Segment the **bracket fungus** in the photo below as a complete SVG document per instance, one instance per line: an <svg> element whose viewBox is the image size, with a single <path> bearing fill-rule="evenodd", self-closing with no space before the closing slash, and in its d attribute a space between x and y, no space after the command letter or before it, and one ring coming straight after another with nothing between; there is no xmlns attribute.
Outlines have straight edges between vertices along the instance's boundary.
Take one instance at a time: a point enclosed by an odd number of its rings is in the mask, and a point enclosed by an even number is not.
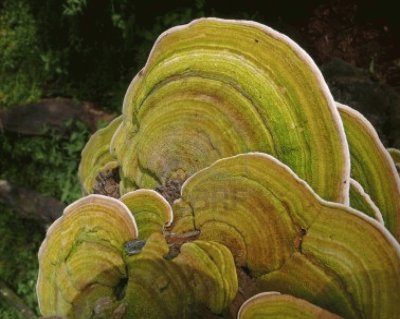
<svg viewBox="0 0 400 319"><path fill-rule="evenodd" d="M228 248L216 242L193 241L182 245L178 254L171 259L167 257L170 248L161 232L152 233L141 251L135 255L126 254L124 248L125 244L137 240L139 232L133 216L126 206L120 201L100 195L90 195L76 202L65 209L63 216L51 226L39 251L40 269L37 286L41 313L47 316L60 315L69 318L102 318L166 318L191 318L200 310L218 314L223 312L233 300L237 291L237 282L236 271L232 255ZM146 231L146 223L142 220Z"/></svg>
<svg viewBox="0 0 400 319"><path fill-rule="evenodd" d="M350 206L360 211L384 224L383 218L381 213L379 209L369 196L364 190L362 186L356 180L352 179L350 181Z"/></svg>
<svg viewBox="0 0 400 319"><path fill-rule="evenodd" d="M399 150L395 148L388 148L387 150L389 154L394 162L397 170L400 171L400 150Z"/></svg>
<svg viewBox="0 0 400 319"><path fill-rule="evenodd" d="M195 241L182 245L180 254L172 259L166 259L169 249L165 239L160 233L154 233L149 239L141 254L130 257L127 261L129 272L129 278L126 293L126 299L130 301L126 318L203 318L206 314L201 312L221 314L227 308L234 298L237 292L237 277L232 255L228 248L215 242Z"/></svg>
<svg viewBox="0 0 400 319"><path fill-rule="evenodd" d="M99 130L94 134L92 135L82 151L80 164L79 166L78 173L84 193L89 194L95 193L97 187L96 182L102 177L101 174L109 175L114 170L118 169L118 163L114 157L110 154L110 143L115 131L122 121L122 116L119 116L112 121L104 128ZM105 191L109 194L115 193L113 189L107 190L107 186Z"/></svg>
<svg viewBox="0 0 400 319"><path fill-rule="evenodd" d="M348 194L348 184L343 186L349 178L348 150L341 121L329 90L314 62L296 43L279 33L263 25L253 22L207 18L196 20L187 25L172 28L161 35L156 42L145 66L132 81L126 94L122 111L124 119L112 139L111 148L121 166L122 189L126 192L130 188L155 188L175 179L183 181L197 171L211 164L217 159L251 151L259 151L269 153L288 165L312 186L320 196L328 200L346 202Z"/></svg>
<svg viewBox="0 0 400 319"><path fill-rule="evenodd" d="M157 232L163 233L164 229L172 224L173 220L173 214L172 209L168 202L158 193L152 190L143 189L134 191L125 194L120 199L130 210L134 216L140 230L139 239L147 239L152 233Z"/></svg>
<svg viewBox="0 0 400 319"><path fill-rule="evenodd" d="M268 292L264 293L261 293L254 296L245 302L241 307L238 314L238 319L252 319L263 318L286 319L340 319L341 317L331 313L312 304L304 300L288 295L281 294L277 292Z"/></svg>
<svg viewBox="0 0 400 319"><path fill-rule="evenodd" d="M87 309L88 301L106 298L113 302L117 301L114 295L114 291L121 281L127 277L122 251L124 243L137 238L138 230L135 221L128 208L118 200L101 195L91 195L81 199L67 207L61 217L48 229L46 237L39 250L39 272L37 286L38 301L42 314L47 316L58 315L74 318L88 318L94 309Z"/></svg>
<svg viewBox="0 0 400 319"><path fill-rule="evenodd" d="M397 152L385 150L372 126L356 111L334 102L322 75L310 57L295 43L284 35L256 22L204 18L168 30L158 38L144 67L132 81L125 97L121 116L92 136L82 153L79 175L85 193L101 193L105 195L89 195L67 207L63 215L49 229L39 252L39 273L37 287L40 309L43 315L70 318L277 318L397 318L400 301L400 233L400 182L395 167ZM112 176L118 170L118 181ZM111 180L112 191L106 187Z"/></svg>
<svg viewBox="0 0 400 319"><path fill-rule="evenodd" d="M381 224L361 213L342 204L324 201L303 181L296 176L291 169L267 154L257 153L249 153L219 160L209 167L200 171L186 181L182 188L182 198L174 204L174 211L177 219L172 230L176 232L198 229L201 233L199 239L216 241L225 245L231 249L238 265L248 270L252 278L256 278L260 289L273 289L307 299L318 305L347 318L378 318L380 313L382 318L395 317L400 301L400 294L392 293L400 288L400 246ZM222 197L215 197L219 192ZM364 244L369 237L368 245Z"/></svg>
<svg viewBox="0 0 400 319"><path fill-rule="evenodd" d="M359 112L347 106L337 103L339 111L343 121L351 155L351 177L360 183L364 190L371 198L379 209L382 215L386 228L400 241L400 179L396 170L395 164L380 140L378 135L369 121Z"/></svg>

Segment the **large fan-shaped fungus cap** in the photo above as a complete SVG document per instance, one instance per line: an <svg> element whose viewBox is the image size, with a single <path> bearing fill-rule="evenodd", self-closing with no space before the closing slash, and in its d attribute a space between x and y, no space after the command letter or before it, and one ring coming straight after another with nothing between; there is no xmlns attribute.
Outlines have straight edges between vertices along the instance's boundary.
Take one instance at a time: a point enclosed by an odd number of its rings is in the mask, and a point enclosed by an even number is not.
<svg viewBox="0 0 400 319"><path fill-rule="evenodd" d="M82 151L78 174L81 182L82 187L85 193L88 194L94 193L95 183L96 185L96 179L100 173L110 171L117 168L118 164L115 158L110 154L110 142L115 131L122 121L122 116L118 116L104 128L99 130L91 136L89 140Z"/></svg>
<svg viewBox="0 0 400 319"><path fill-rule="evenodd" d="M49 228L45 239L40 248L39 255L39 273L37 285L37 292L41 313L46 316L59 315L71 318L88 318L99 299L107 297L116 309L119 304L115 295L115 289L123 278L127 277L123 254L124 243L137 238L138 233L135 221L128 208L118 200L100 195L89 195L68 206L61 217Z"/></svg>
<svg viewBox="0 0 400 319"><path fill-rule="evenodd" d="M168 202L159 194L152 190L142 189L127 193L119 199L130 209L130 211L134 216L140 232L139 239L147 239L152 233L157 232L162 233L165 227L170 226L173 220L173 214L172 209Z"/></svg>
<svg viewBox="0 0 400 319"><path fill-rule="evenodd" d="M228 307L236 294L238 286L235 267L232 255L228 248L220 244L213 242L196 241L184 244L179 255L172 260L165 258L169 250L167 243L161 233L154 233L149 238L141 253L128 257L127 261L129 272L129 280L127 284L125 299L129 305L127 312L127 318L192 318L196 317L203 318L208 310L219 315Z"/></svg>
<svg viewBox="0 0 400 319"><path fill-rule="evenodd" d="M170 179L180 182L218 159L250 151L261 151L271 154L291 167L299 176L307 181L319 195L328 200L343 202L348 202L349 166L348 151L342 124L338 112L321 74L313 61L300 47L287 37L263 25L254 22L211 18L203 18L183 26L172 28L161 35L155 44L145 67L133 80L125 97L123 109L124 119L113 138L111 148L121 166L122 184L125 191L137 188L154 188L165 185Z"/></svg>
<svg viewBox="0 0 400 319"><path fill-rule="evenodd" d="M309 301L347 318L393 318L397 316L400 302L400 283L400 246L381 224L362 213L343 205L324 201L303 181L298 178L290 169L269 155L258 153L250 153L220 160L189 178L182 187L182 198L174 204L175 224L172 231L183 232L193 229L201 230L200 239L220 242L230 248L238 265L247 268L252 277L257 278L260 289L281 291Z"/></svg>
<svg viewBox="0 0 400 319"><path fill-rule="evenodd" d="M347 106L337 103L343 122L350 150L351 158L351 174L352 178L359 182L365 191L371 198L381 212L386 228L400 241L400 180L393 162L385 148L381 142L374 128L362 114L355 110Z"/></svg>
<svg viewBox="0 0 400 319"><path fill-rule="evenodd" d="M302 299L296 298L290 295L286 295L275 292L268 292L264 293L261 293L254 296L245 302L240 309L238 315L237 319L265 319L269 318L278 319L340 319L341 317L314 305Z"/></svg>

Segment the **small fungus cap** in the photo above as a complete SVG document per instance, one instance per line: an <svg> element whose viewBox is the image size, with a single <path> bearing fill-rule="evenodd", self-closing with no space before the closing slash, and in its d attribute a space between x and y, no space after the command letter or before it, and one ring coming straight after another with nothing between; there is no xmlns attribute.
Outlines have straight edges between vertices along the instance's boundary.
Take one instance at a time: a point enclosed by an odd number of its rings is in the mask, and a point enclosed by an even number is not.
<svg viewBox="0 0 400 319"><path fill-rule="evenodd" d="M127 277L123 257L123 251L124 243L138 237L138 230L134 218L127 207L121 202L115 199L100 195L89 195L73 203L66 208L62 216L51 225L41 246L38 254L39 262L39 272L37 286L37 292L40 310L43 315L59 315L74 319L75 305L84 295L90 298L107 293L113 297L113 287L116 287L122 278ZM76 318L84 318L84 312ZM85 309L90 312L93 309Z"/></svg>
<svg viewBox="0 0 400 319"><path fill-rule="evenodd" d="M238 313L237 319L258 319L262 318L265 319L269 318L280 319L340 319L341 317L314 305L305 300L293 297L289 295L281 294L277 292L264 292L256 295L246 301L241 307Z"/></svg>
<svg viewBox="0 0 400 319"><path fill-rule="evenodd" d="M137 224L140 231L139 239L147 239L152 233L157 232L162 233L164 229L172 224L173 220L173 212L169 203L158 193L153 190L143 189L129 192L122 196L120 199L129 209L135 218Z"/></svg>
<svg viewBox="0 0 400 319"><path fill-rule="evenodd" d="M110 154L110 143L113 135L122 121L122 116L118 116L104 128L99 130L93 134L81 152L81 160L79 165L78 174L83 189L86 194L90 194L94 193L96 179L100 173L114 169L118 167L118 164L115 158Z"/></svg>

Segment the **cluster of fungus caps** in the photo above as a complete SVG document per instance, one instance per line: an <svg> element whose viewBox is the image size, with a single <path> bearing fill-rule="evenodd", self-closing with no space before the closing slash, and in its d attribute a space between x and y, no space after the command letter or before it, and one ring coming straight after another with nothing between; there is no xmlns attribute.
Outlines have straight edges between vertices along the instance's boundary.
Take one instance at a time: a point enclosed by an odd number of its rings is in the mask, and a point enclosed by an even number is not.
<svg viewBox="0 0 400 319"><path fill-rule="evenodd" d="M66 208L63 215L49 229L39 252L40 265L37 288L40 309L43 315L73 318L398 318L400 311L400 183L395 163L399 163L399 151L385 149L371 124L358 112L334 101L320 72L310 57L291 39L259 23L211 18L204 18L166 31L157 40L144 67L132 81L125 96L122 115L92 136L83 151L79 174L86 196Z"/></svg>

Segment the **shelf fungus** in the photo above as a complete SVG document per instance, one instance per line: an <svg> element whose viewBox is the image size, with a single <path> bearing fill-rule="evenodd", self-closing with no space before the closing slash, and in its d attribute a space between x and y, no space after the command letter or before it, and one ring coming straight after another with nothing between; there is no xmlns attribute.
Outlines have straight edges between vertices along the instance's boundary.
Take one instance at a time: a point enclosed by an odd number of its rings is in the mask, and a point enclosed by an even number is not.
<svg viewBox="0 0 400 319"><path fill-rule="evenodd" d="M180 249L180 253L173 259L165 258L170 249L164 237L159 233L155 233L149 237L142 253L129 257L127 260L129 275L125 298L129 303L127 318L204 318L208 314L220 314L229 307L237 292L238 286L235 267L232 255L228 248L215 242L195 241L183 244Z"/></svg>
<svg viewBox="0 0 400 319"><path fill-rule="evenodd" d="M118 116L104 128L99 130L94 134L91 137L82 151L78 173L82 188L86 194L99 193L105 193L114 197L119 197L119 188L118 181L115 181L116 178L111 178L117 175L118 177L118 164L116 160L110 153L110 142L115 131L122 121L122 116Z"/></svg>
<svg viewBox="0 0 400 319"><path fill-rule="evenodd" d="M173 204L176 220L172 232L187 232L194 228L200 231L199 239L216 241L230 248L238 266L247 270L262 291L277 290L309 301L332 312L347 318L391 318L397 315L400 295L392 291L400 291L400 246L380 223L345 205L324 201L303 181L297 177L291 169L269 155L260 153L249 153L219 160L208 168L200 171L187 180L183 186L181 199Z"/></svg>
<svg viewBox="0 0 400 319"><path fill-rule="evenodd" d="M332 97L320 72L310 57L295 43L285 36L263 25L254 22L211 18L203 18L186 25L173 28L162 34L155 43L145 66L132 81L126 94L123 106L123 121L112 138L111 149L121 166L122 190L163 187L170 181L181 183L187 178L218 159L251 151L259 151L271 154L291 167L298 175L309 183L322 198L339 202L348 202L348 189L349 169L348 151L342 123Z"/></svg>
<svg viewBox="0 0 400 319"><path fill-rule="evenodd" d="M266 293L261 293L254 296L244 303L238 313L238 319L265 319L269 318L278 319L338 319L342 318L310 303L305 300L294 297L290 295L281 294L276 292L268 292Z"/></svg>
<svg viewBox="0 0 400 319"><path fill-rule="evenodd" d="M395 148L388 148L387 150L388 152L395 164L397 171L400 172L400 150Z"/></svg>
<svg viewBox="0 0 400 319"><path fill-rule="evenodd" d="M152 190L142 189L127 193L120 198L120 199L130 210L134 216L137 224L140 230L139 237L141 239L147 239L152 233L157 232L163 233L166 227L170 226L173 220L173 214L172 209L168 202L158 193Z"/></svg>
<svg viewBox="0 0 400 319"><path fill-rule="evenodd" d="M395 164L380 140L378 135L369 121L359 112L347 106L337 103L343 121L351 155L351 175L362 187L379 209L382 215L385 227L400 241L400 179L396 170Z"/></svg>
<svg viewBox="0 0 400 319"><path fill-rule="evenodd" d="M69 318L89 318L94 310L105 308L109 311L120 311L120 307L124 307L115 294L118 287L127 277L126 267L124 262L123 247L126 242L136 239L138 235L137 227L134 219L128 208L121 202L115 199L101 195L89 195L68 206L61 217L48 229L46 237L39 250L39 272L37 286L37 292L40 310L44 316L56 315L65 316Z"/></svg>
<svg viewBox="0 0 400 319"><path fill-rule="evenodd" d="M39 251L40 270L37 287L40 309L43 315L49 316L56 315L72 318L201 318L203 313L220 314L227 309L237 293L238 286L235 266L232 254L228 248L216 242L193 241L181 244L177 253L170 257L170 250L174 248L175 242L168 243L160 230L156 229L144 240L139 240L138 231L133 215L121 201L100 195L90 195L67 207L62 217L51 226ZM131 195L127 202L133 207L147 209L146 200L150 203L146 212L158 210L153 206L159 198L151 191L135 191L135 199L140 198L142 204L136 206ZM149 232L151 228L146 227L146 222L152 225L154 220L139 218L141 222L138 226ZM160 211L158 217L162 216L165 224L166 215L165 206L158 206Z"/></svg>
<svg viewBox="0 0 400 319"><path fill-rule="evenodd" d="M356 209L377 220L381 223L384 224L383 218L381 213L379 209L369 196L364 190L362 186L356 180L352 179L350 181L350 206Z"/></svg>
<svg viewBox="0 0 400 319"><path fill-rule="evenodd" d="M125 96L121 116L93 135L82 152L79 175L84 192L89 195L68 206L61 217L50 227L39 252L38 299L42 315L76 319L184 318L239 318L398 318L400 300L400 232L400 181L396 168L399 151L385 150L371 124L356 111L334 102L322 75L310 57L295 43L285 36L257 22L203 18L166 31L157 40L144 67L132 81Z"/></svg>

